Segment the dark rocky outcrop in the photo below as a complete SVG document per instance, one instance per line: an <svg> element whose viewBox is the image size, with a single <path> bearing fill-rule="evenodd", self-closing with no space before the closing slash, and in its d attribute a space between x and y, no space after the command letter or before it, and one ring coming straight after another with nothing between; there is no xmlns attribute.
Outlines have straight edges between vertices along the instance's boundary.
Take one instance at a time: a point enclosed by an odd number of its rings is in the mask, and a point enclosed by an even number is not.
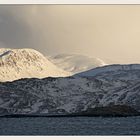
<svg viewBox="0 0 140 140"><path fill-rule="evenodd" d="M140 115L140 112L136 111L136 110L129 106L123 105L115 105L111 106L101 107L89 108L85 111L79 112L80 113L76 113L73 115L88 116L97 116L112 117L121 117L132 116L136 116Z"/></svg>

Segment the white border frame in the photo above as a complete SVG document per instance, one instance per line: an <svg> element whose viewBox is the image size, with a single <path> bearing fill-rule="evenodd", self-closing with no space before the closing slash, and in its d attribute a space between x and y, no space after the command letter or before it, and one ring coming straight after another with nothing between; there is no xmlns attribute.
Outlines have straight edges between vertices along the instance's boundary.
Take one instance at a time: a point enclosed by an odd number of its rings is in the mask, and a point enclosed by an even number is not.
<svg viewBox="0 0 140 140"><path fill-rule="evenodd" d="M115 4L122 5L120 4L129 5L140 4L140 0L0 0L0 5L4 5L19 4L55 4L74 4L87 4L101 4L108 5ZM114 136L82 136L50 136L15 136L0 136L0 139L13 140L17 140L21 139L22 140L26 139L35 140L41 139L46 140L46 139L59 140L67 139L69 140L74 139L83 140L87 139L85 140L113 140L111 139L118 140L128 140L133 139L140 140L140 136L116 136L118 137Z"/></svg>
<svg viewBox="0 0 140 140"><path fill-rule="evenodd" d="M140 0L0 0L0 4L140 4Z"/></svg>

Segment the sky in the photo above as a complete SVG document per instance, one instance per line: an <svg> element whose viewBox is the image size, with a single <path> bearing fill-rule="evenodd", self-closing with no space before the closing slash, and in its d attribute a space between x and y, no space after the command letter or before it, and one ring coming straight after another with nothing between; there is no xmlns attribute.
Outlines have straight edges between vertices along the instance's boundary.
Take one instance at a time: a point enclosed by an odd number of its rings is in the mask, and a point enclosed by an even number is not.
<svg viewBox="0 0 140 140"><path fill-rule="evenodd" d="M0 5L0 47L15 48L32 48L37 50L47 56L64 53L76 53L90 56L99 58L108 63L113 64L117 63L125 64L136 63L140 63L140 5L6 5Z"/></svg>

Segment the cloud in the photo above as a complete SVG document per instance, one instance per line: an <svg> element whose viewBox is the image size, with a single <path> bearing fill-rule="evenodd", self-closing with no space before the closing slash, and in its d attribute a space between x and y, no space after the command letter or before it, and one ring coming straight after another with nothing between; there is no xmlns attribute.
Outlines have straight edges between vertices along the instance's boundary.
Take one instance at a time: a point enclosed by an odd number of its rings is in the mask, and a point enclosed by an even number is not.
<svg viewBox="0 0 140 140"><path fill-rule="evenodd" d="M4 6L0 5L0 46L3 46L11 48L33 48L40 51L46 55L50 55L60 53L79 53L84 54L103 59L104 61L108 61L108 60L112 63L140 63L140 38L139 40L140 32L140 17L139 19L140 11L140 6L130 5L126 5L122 6L118 5L12 5Z"/></svg>
<svg viewBox="0 0 140 140"><path fill-rule="evenodd" d="M31 33L30 28L27 23L27 22L23 20L23 18L19 16L20 14L20 10L17 9L16 13L15 11L15 7L11 6L11 7L0 6L0 42L2 42L6 47L13 48L17 48L28 47L33 44L32 43L30 36L31 38Z"/></svg>

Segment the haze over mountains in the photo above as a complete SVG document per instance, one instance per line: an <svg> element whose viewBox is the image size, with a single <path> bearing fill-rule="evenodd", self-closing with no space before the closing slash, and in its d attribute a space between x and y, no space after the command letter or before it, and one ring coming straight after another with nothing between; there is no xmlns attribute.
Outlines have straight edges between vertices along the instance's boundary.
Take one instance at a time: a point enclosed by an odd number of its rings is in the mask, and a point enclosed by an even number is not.
<svg viewBox="0 0 140 140"><path fill-rule="evenodd" d="M101 66L108 65L105 62L98 58L91 57L79 54L58 54L58 55L51 57L50 56L50 61L51 61L60 68L61 68L66 71L70 72L74 74L85 71Z"/></svg>

